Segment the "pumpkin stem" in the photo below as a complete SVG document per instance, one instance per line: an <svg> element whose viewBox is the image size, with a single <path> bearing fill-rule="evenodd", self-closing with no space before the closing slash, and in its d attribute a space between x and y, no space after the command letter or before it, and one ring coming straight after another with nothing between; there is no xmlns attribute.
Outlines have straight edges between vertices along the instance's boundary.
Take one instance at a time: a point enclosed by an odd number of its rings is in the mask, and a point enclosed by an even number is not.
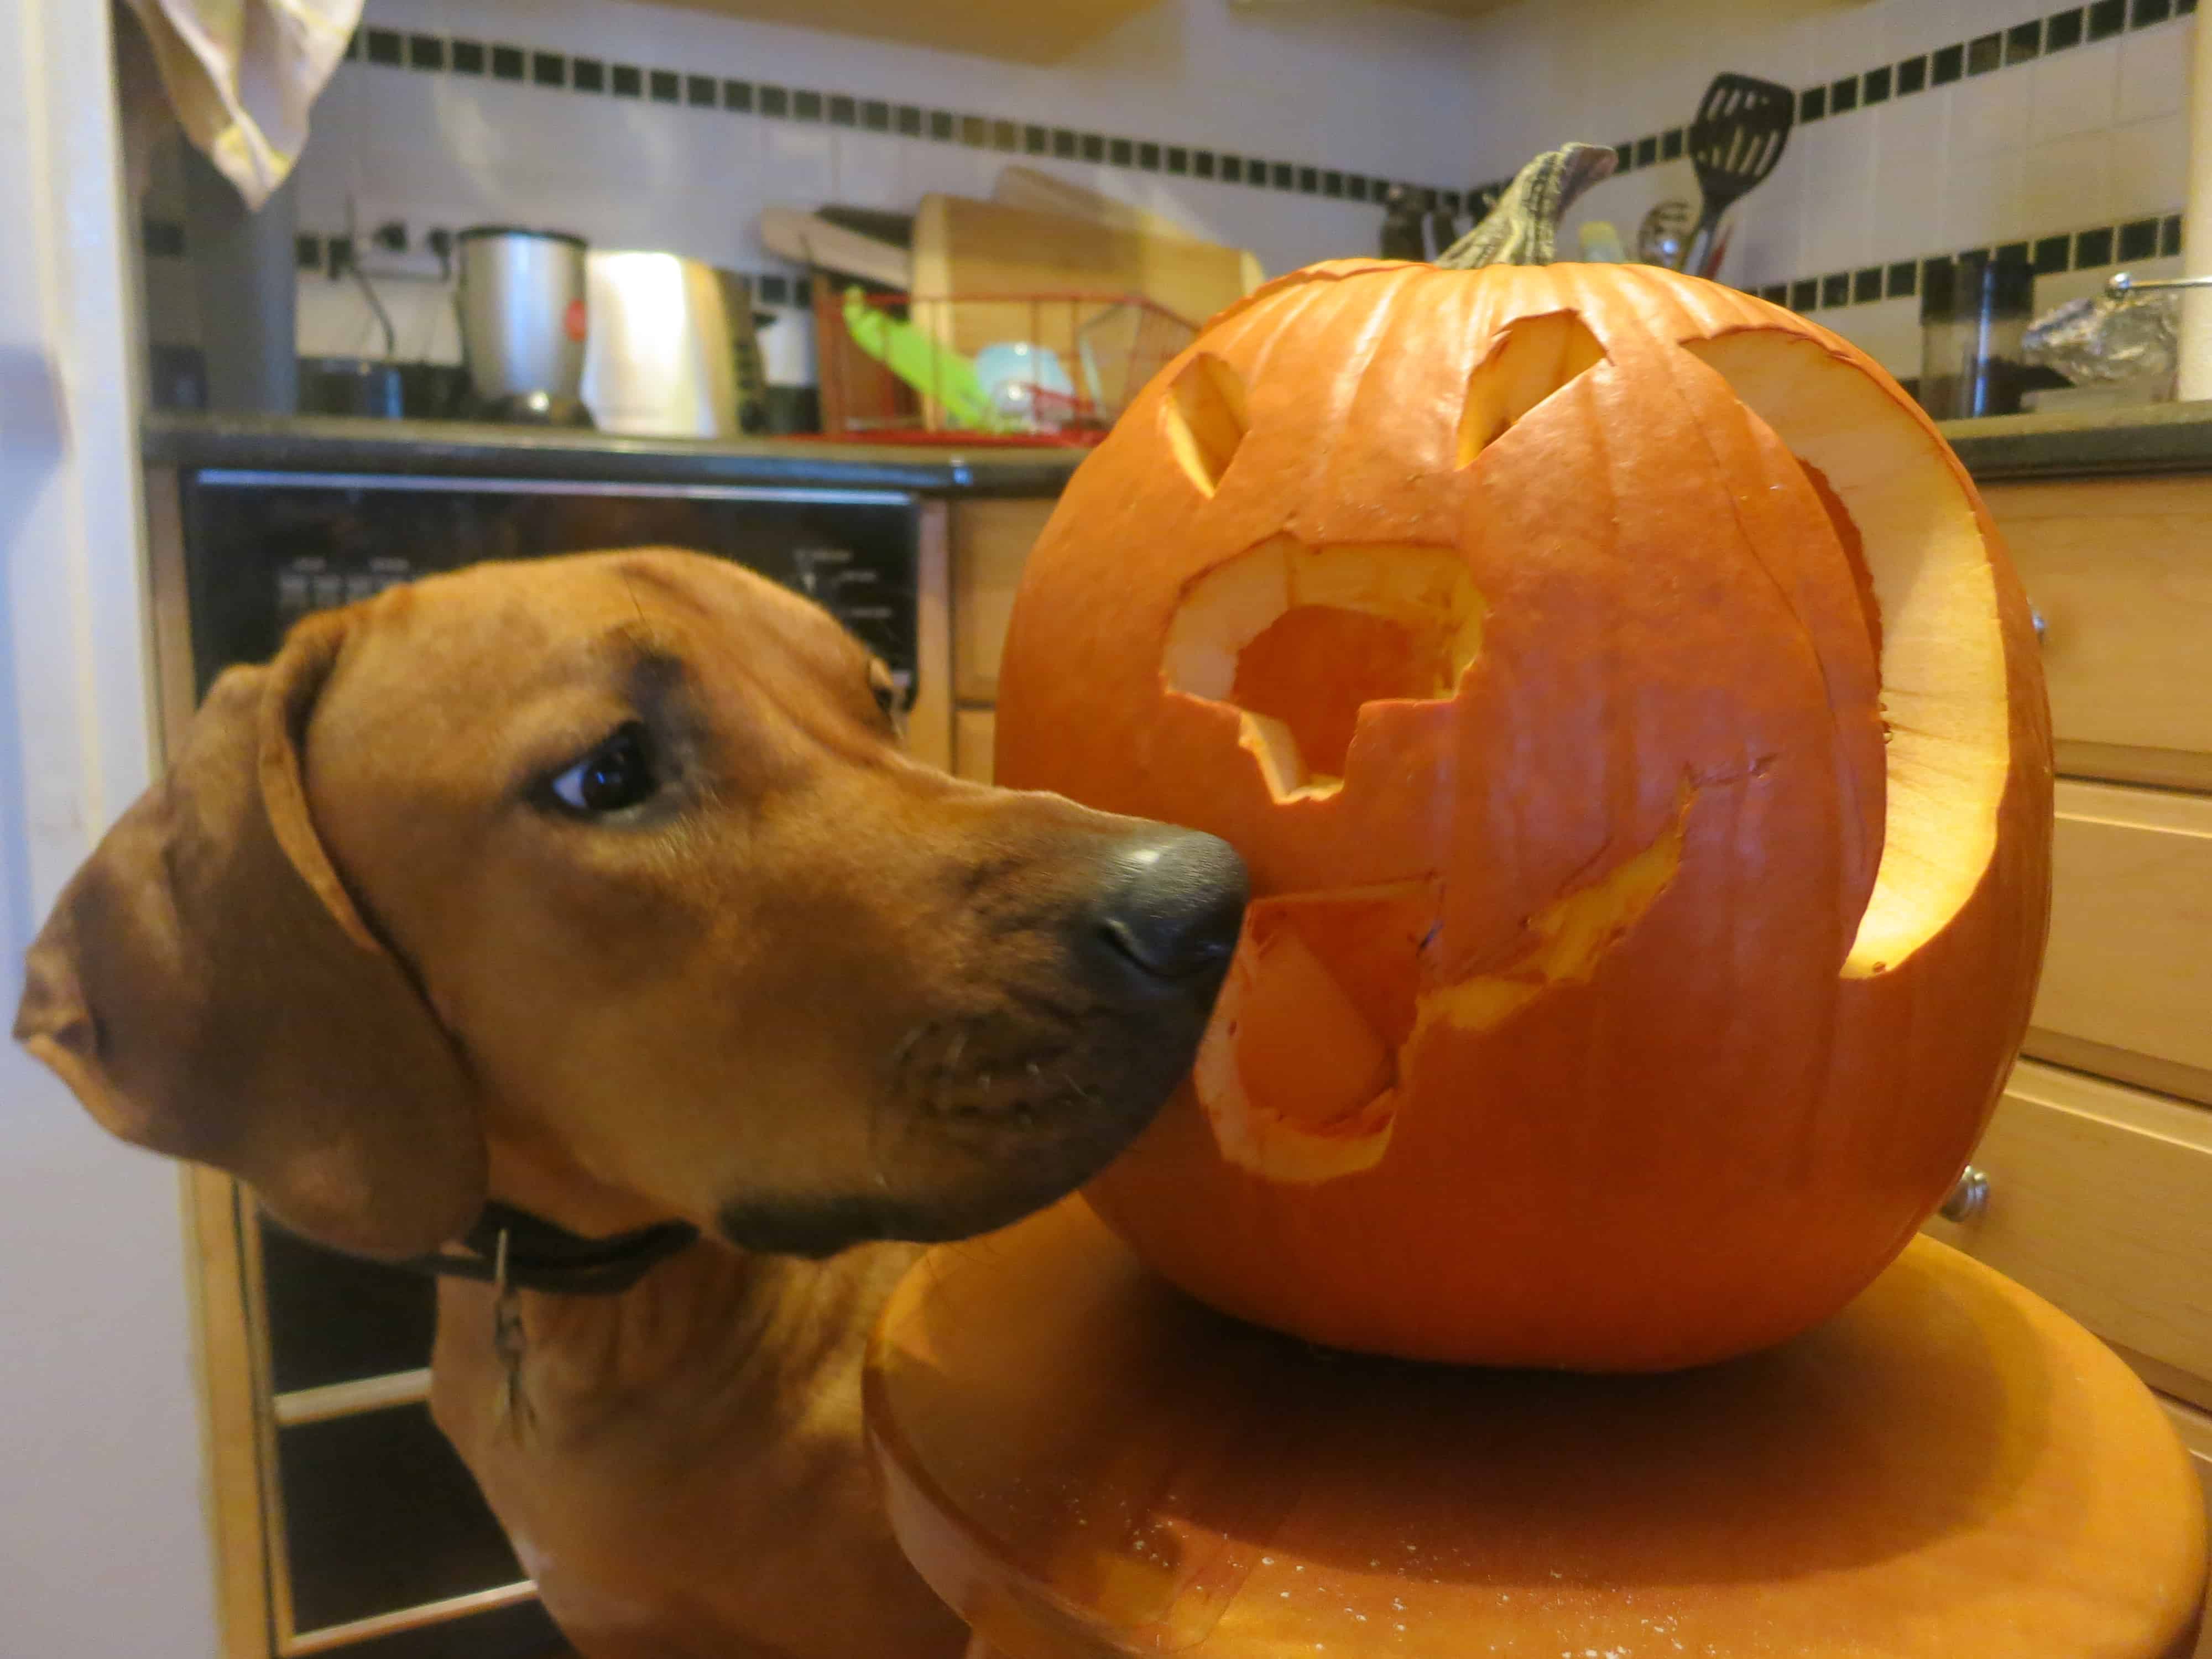
<svg viewBox="0 0 2212 1659"><path fill-rule="evenodd" d="M1489 214L1435 261L1440 268L1472 269L1498 264L1545 264L1553 262L1559 220L1566 210L1586 190L1613 173L1618 157L1611 147L1572 143L1540 155L1525 166Z"/></svg>

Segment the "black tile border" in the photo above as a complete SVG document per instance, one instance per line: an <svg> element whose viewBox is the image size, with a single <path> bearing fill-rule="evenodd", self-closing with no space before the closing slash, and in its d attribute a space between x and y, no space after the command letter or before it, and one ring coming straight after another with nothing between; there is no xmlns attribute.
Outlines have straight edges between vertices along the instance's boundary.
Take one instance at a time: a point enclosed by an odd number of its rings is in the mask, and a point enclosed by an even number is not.
<svg viewBox="0 0 2212 1659"><path fill-rule="evenodd" d="M2182 247L2183 217L2171 212L2006 243L1993 251L1996 259L2026 262L2038 276L2099 269L2179 255ZM1977 247L1842 272L1768 283L1751 292L1799 313L1832 310L1916 295L1929 270L1956 262L1987 262L1993 250Z"/></svg>
<svg viewBox="0 0 2212 1659"><path fill-rule="evenodd" d="M844 92L781 86L670 68L578 57L515 44L364 26L349 40L346 60L404 70L494 78L531 88L637 100L683 108L828 125L926 142L952 143L1000 153L1074 160L1209 182L1381 206L1395 188L1411 193L1425 204L1486 209L1510 180L1498 180L1466 189L1384 178L1315 162L1241 157L1162 137L1139 137L1088 132L972 112L933 109ZM1651 135L1631 146L1646 166L1684 153L1685 129Z"/></svg>
<svg viewBox="0 0 2212 1659"><path fill-rule="evenodd" d="M1218 184L1380 205L1395 192L1410 193L1423 204L1478 216L1492 206L1511 181L1508 176L1460 189L1381 177L1310 163L1239 156L1170 142L1081 131L967 112L928 109L844 93L765 84L527 49L512 45L364 27L349 40L345 58L381 68L500 78L547 89L640 99L696 109L854 127L895 137L1153 172ZM1976 76L2002 71L2083 44L2194 15L2199 0L2085 0L2039 18L1798 90L1800 122L1839 118ZM1686 158L1688 131L1680 126L1616 144L1619 171L1627 173ZM1848 292L1865 288L1861 270L1766 285L1794 294L1810 282L1815 296L1840 274ZM2162 250L2179 235L2177 215L2150 221ZM2116 246L2119 226L2077 234L2106 234Z"/></svg>

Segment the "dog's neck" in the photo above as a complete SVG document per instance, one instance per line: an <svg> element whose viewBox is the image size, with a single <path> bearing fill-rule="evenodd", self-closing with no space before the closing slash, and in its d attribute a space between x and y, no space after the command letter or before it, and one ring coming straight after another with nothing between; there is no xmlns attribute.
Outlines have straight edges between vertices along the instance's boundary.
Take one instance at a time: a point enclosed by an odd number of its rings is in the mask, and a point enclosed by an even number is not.
<svg viewBox="0 0 2212 1659"><path fill-rule="evenodd" d="M611 1297L520 1292L518 1301L529 1394L542 1404L565 1402L564 1416L589 1415L592 1403L629 1399L649 1389L657 1411L676 1412L697 1423L754 1419L761 1401L789 1403L814 1398L823 1380L856 1366L879 1307L920 1249L909 1245L864 1246L821 1262L750 1255L709 1238L651 1269L634 1288Z"/></svg>
<svg viewBox="0 0 2212 1659"><path fill-rule="evenodd" d="M525 1289L516 1297L532 1394L565 1398L574 1408L644 1387L775 1392L778 1379L852 1365L878 1308L920 1248L896 1244L861 1247L822 1262L750 1255L708 1235L650 1267L635 1285L615 1294L570 1294ZM492 1198L585 1239L603 1239L666 1224L668 1217L648 1201L592 1177L556 1155L494 1137L490 1142Z"/></svg>
<svg viewBox="0 0 2212 1659"><path fill-rule="evenodd" d="M533 1146L501 1133L487 1136L489 1195L498 1202L527 1212L580 1237L602 1238L641 1230L669 1220L668 1214L649 1200L598 1178L551 1149Z"/></svg>

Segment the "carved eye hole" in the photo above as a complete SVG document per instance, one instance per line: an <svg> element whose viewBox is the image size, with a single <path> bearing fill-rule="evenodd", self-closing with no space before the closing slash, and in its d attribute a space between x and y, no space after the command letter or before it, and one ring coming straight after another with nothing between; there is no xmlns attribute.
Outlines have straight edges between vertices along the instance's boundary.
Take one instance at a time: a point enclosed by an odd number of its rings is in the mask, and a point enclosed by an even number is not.
<svg viewBox="0 0 2212 1659"><path fill-rule="evenodd" d="M1606 361L1604 351L1586 325L1571 311L1517 319L1508 325L1470 377L1459 428L1457 464L1465 466L1531 410L1587 370Z"/></svg>
<svg viewBox="0 0 2212 1659"><path fill-rule="evenodd" d="M1246 388L1240 374L1224 360L1207 353L1198 353L1186 363L1173 383L1162 415L1165 434L1170 451L1196 488L1207 497L1214 495L1249 428Z"/></svg>

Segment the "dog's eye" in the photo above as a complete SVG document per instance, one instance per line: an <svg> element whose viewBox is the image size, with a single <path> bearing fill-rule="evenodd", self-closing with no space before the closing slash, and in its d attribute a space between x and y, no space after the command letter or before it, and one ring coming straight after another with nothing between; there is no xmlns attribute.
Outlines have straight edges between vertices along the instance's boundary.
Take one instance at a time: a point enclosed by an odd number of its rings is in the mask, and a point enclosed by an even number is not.
<svg viewBox="0 0 2212 1659"><path fill-rule="evenodd" d="M550 783L552 793L564 805L579 812L605 815L635 805L652 796L659 786L644 726L634 722L623 726Z"/></svg>
<svg viewBox="0 0 2212 1659"><path fill-rule="evenodd" d="M870 690L886 723L896 732L902 731L902 719L905 705L903 690L885 665L879 661L872 661L869 666L869 680Z"/></svg>

